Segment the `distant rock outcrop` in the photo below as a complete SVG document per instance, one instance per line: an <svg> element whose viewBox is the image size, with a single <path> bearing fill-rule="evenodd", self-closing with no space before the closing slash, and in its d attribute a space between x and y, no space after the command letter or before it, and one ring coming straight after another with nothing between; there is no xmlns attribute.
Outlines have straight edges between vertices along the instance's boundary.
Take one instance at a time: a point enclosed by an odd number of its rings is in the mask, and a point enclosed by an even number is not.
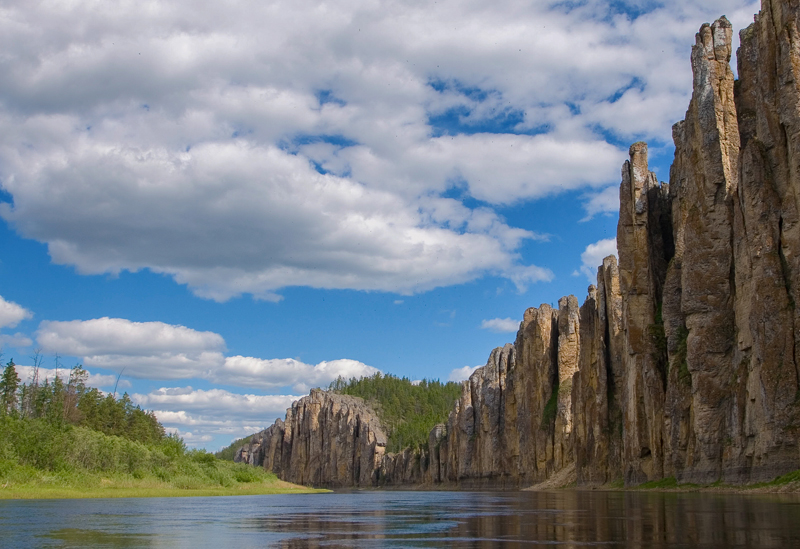
<svg viewBox="0 0 800 549"><path fill-rule="evenodd" d="M285 421L278 420L274 425L254 436L250 443L238 451L235 461L264 467L276 473L281 479L299 484L336 487L375 484L378 479L378 472L385 450L387 438L374 413L359 398L327 392L315 389L307 396L295 402L287 412Z"/></svg>
<svg viewBox="0 0 800 549"><path fill-rule="evenodd" d="M660 183L648 168L647 144L635 143L622 170L617 243L619 258L606 257L582 307L573 295L560 299L558 311L547 305L526 310L515 343L493 350L486 365L466 380L447 422L431 431L427 449L385 455L385 436L375 415L357 399L317 391L295 403L286 416L242 449L236 459L272 469L283 479L298 483L333 486L441 483L517 486L535 484L574 469L578 484L601 484L620 479L629 485L669 477L685 482L758 482L800 468L800 97L800 4L795 0L764 0L753 25L742 31L737 82L730 67L732 28L726 17L700 28L691 56L695 85L685 120L672 127L676 150L668 184Z"/></svg>

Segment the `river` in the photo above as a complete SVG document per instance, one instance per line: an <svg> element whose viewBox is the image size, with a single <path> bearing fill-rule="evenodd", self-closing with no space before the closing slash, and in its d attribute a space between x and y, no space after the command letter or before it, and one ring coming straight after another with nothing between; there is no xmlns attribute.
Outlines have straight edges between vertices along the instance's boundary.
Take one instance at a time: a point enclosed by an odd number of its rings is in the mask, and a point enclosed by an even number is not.
<svg viewBox="0 0 800 549"><path fill-rule="evenodd" d="M477 548L492 547L694 547L717 548L742 547L800 547L800 496L692 493L614 492L572 490L552 492L446 492L363 491L322 494L229 497L66 500L0 500L0 544L3 548L48 547L169 548L226 547L330 548L429 547Z"/></svg>

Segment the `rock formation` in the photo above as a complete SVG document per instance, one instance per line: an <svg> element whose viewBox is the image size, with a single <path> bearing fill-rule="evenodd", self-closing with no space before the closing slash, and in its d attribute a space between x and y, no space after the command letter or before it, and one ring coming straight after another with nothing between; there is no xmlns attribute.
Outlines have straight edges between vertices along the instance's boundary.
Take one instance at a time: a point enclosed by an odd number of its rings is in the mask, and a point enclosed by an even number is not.
<svg viewBox="0 0 800 549"><path fill-rule="evenodd" d="M573 469L579 484L601 484L621 479L629 485L671 476L682 482L758 482L800 468L800 97L800 1L764 0L752 26L741 32L737 82L730 67L732 28L726 17L701 27L692 50L693 94L685 119L674 126L675 156L668 184L659 182L648 168L647 144L635 143L622 170L617 241L619 260L606 257L582 307L574 296L561 298L557 312L547 305L526 310L515 343L493 350L486 365L472 373L446 424L434 427L426 450L384 454L386 438L375 416L357 399L316 391L294 404L286 418L256 436L236 459L267 467L291 482L331 486L447 483L516 486L535 484Z"/></svg>
<svg viewBox="0 0 800 549"><path fill-rule="evenodd" d="M285 421L278 420L274 425L254 436L250 443L238 451L235 461L261 466L273 471L282 479L299 484L336 487L360 485L371 485L377 482L380 468L385 451L387 438L374 413L359 398L331 393L315 389L307 396L295 402L287 412Z"/></svg>

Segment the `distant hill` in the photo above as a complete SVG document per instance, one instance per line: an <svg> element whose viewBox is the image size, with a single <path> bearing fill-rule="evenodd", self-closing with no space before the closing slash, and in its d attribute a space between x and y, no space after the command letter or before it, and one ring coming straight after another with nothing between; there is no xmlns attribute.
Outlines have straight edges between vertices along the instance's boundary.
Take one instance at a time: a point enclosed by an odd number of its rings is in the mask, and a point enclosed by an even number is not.
<svg viewBox="0 0 800 549"><path fill-rule="evenodd" d="M388 435L387 452L398 452L406 448L415 448L427 447L429 431L438 423L445 423L456 399L461 396L461 385L454 382L443 383L437 380L422 380L416 384L406 377L401 378L388 374L378 373L370 377L353 378L348 381L341 377L329 385L328 390L337 393L360 397L376 412Z"/></svg>

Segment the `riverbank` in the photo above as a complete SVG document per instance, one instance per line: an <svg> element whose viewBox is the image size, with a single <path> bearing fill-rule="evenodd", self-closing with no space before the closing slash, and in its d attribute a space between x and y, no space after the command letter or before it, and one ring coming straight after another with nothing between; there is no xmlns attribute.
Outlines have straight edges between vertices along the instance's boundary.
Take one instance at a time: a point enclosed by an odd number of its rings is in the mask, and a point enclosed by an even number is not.
<svg viewBox="0 0 800 549"><path fill-rule="evenodd" d="M96 498L193 497L323 493L330 491L300 486L279 480L273 475L265 473L263 477L249 482L236 482L224 486L219 483L192 481L163 481L156 478L136 478L131 475L108 475L84 473L77 475L73 473L51 473L21 482L8 481L0 485L0 499L73 499Z"/></svg>
<svg viewBox="0 0 800 549"><path fill-rule="evenodd" d="M0 415L0 499L108 498L213 496L311 493L315 490L279 480L273 473L241 463L222 460L203 450L188 450L182 439L175 435L165 436L159 423L152 424L152 437L143 436L140 430L116 429L125 436L109 434L81 425L66 424L58 418L21 418L16 416ZM143 411L128 406L128 416L150 418ZM106 400L107 407L125 406L125 401ZM136 422L119 420L126 425Z"/></svg>
<svg viewBox="0 0 800 549"><path fill-rule="evenodd" d="M800 470L794 471L778 477L770 481L741 485L731 485L720 482L705 485L692 483L679 483L676 478L671 477L634 486L626 487L621 479L610 483L599 485L577 486L574 471L574 467L542 483L523 488L523 491L537 491L568 490L633 491L684 492L719 492L747 494L770 493L800 493Z"/></svg>
<svg viewBox="0 0 800 549"><path fill-rule="evenodd" d="M612 492L702 492L713 493L718 492L747 494L772 493L800 494L800 470L793 471L769 481L742 485L725 484L720 482L705 485L690 483L680 483L673 477L645 483L635 486L625 486L622 479L603 484L588 484L578 485L574 465L571 465L541 483L526 486L495 479L469 479L461 482L425 483L410 485L396 485L368 488L358 488L358 490L425 491L441 491L514 492L518 491L527 492L603 491Z"/></svg>

